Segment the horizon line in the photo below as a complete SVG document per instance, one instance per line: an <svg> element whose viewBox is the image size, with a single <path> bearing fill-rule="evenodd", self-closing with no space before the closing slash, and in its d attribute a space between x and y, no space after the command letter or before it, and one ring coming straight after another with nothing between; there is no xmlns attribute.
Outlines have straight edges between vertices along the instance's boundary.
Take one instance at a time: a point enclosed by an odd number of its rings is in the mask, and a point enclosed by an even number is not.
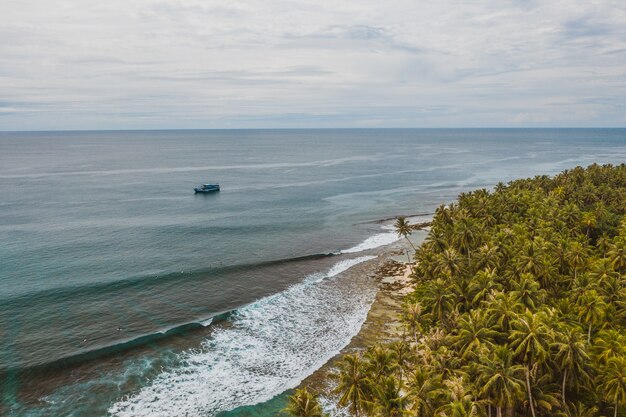
<svg viewBox="0 0 626 417"><path fill-rule="evenodd" d="M617 130L626 129L626 126L580 127L570 127L566 126L558 127L477 127L472 127L277 127L271 128L267 127L215 128L141 128L119 129L52 129L30 130L0 130L0 134L11 133L35 133L88 132L129 132L184 131L273 131L282 130L280 131L314 130Z"/></svg>

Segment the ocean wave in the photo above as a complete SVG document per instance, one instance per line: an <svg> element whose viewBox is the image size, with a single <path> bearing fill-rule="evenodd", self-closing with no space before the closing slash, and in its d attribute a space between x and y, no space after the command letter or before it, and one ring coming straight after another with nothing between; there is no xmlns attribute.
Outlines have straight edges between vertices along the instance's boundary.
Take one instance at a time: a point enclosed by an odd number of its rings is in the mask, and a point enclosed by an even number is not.
<svg viewBox="0 0 626 417"><path fill-rule="evenodd" d="M340 351L358 331L366 316L375 294L374 285L370 288L356 287L352 279L339 283L336 278L342 272L358 264L376 258L370 255L341 261L327 271L277 294L262 299L237 310L232 316L232 326L216 330L200 349L186 352L180 355L180 366L163 371L148 385L111 406L107 412L116 417L137 417L210 416L245 405L251 405L268 400L287 389L295 387L307 376Z"/></svg>
<svg viewBox="0 0 626 417"><path fill-rule="evenodd" d="M70 366L137 348L174 336L205 328L209 326L229 319L236 311L236 309L216 314L208 318L177 325L133 338L119 341L113 344L97 347L45 363L29 366L25 366L11 367L0 369L0 377L12 373L26 373L33 375L39 372L49 372L55 370L66 368Z"/></svg>
<svg viewBox="0 0 626 417"><path fill-rule="evenodd" d="M34 305L45 302L49 299L54 300L88 294L101 294L105 292L118 291L135 287L140 287L146 283L157 283L162 284L166 282L179 280L183 278L188 282L195 279L202 280L209 276L223 273L243 271L263 267L274 266L288 263L320 259L337 255L337 253L318 253L314 254L272 260L231 265L219 265L208 268L185 272L156 273L122 278L114 281L77 285L70 285L63 287L57 287L47 290L33 291L10 297L0 297L0 301L6 305L12 304L29 305Z"/></svg>
<svg viewBox="0 0 626 417"><path fill-rule="evenodd" d="M341 251L342 254L356 253L372 249L379 247L388 245L397 241L399 238L396 232L394 231L392 232L380 233L369 237L362 242L355 246L351 248L347 249Z"/></svg>

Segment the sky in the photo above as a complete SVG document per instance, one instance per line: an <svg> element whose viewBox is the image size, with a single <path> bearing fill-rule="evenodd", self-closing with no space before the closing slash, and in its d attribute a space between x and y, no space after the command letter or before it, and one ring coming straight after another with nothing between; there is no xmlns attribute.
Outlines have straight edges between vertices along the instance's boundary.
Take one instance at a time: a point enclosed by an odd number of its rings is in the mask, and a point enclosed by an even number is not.
<svg viewBox="0 0 626 417"><path fill-rule="evenodd" d="M626 127L626 0L329 0L0 0L0 130L252 128L417 127Z"/></svg>

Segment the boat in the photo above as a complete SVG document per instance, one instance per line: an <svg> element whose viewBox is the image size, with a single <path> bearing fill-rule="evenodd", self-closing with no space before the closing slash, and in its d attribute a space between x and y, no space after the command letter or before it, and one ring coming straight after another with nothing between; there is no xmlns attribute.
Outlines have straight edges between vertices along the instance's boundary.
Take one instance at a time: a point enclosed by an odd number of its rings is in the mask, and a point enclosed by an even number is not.
<svg viewBox="0 0 626 417"><path fill-rule="evenodd" d="M194 188L196 194L197 193L210 193L220 191L220 187L219 184L206 184L198 185L200 186Z"/></svg>

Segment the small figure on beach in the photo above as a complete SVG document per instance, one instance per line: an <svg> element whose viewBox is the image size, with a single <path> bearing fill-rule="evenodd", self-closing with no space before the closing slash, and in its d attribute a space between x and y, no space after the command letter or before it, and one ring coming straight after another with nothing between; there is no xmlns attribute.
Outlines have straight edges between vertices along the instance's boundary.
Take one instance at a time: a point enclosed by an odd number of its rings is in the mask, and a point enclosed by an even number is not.
<svg viewBox="0 0 626 417"><path fill-rule="evenodd" d="M118 332L121 332L123 330L121 326L118 326L117 329Z"/></svg>

